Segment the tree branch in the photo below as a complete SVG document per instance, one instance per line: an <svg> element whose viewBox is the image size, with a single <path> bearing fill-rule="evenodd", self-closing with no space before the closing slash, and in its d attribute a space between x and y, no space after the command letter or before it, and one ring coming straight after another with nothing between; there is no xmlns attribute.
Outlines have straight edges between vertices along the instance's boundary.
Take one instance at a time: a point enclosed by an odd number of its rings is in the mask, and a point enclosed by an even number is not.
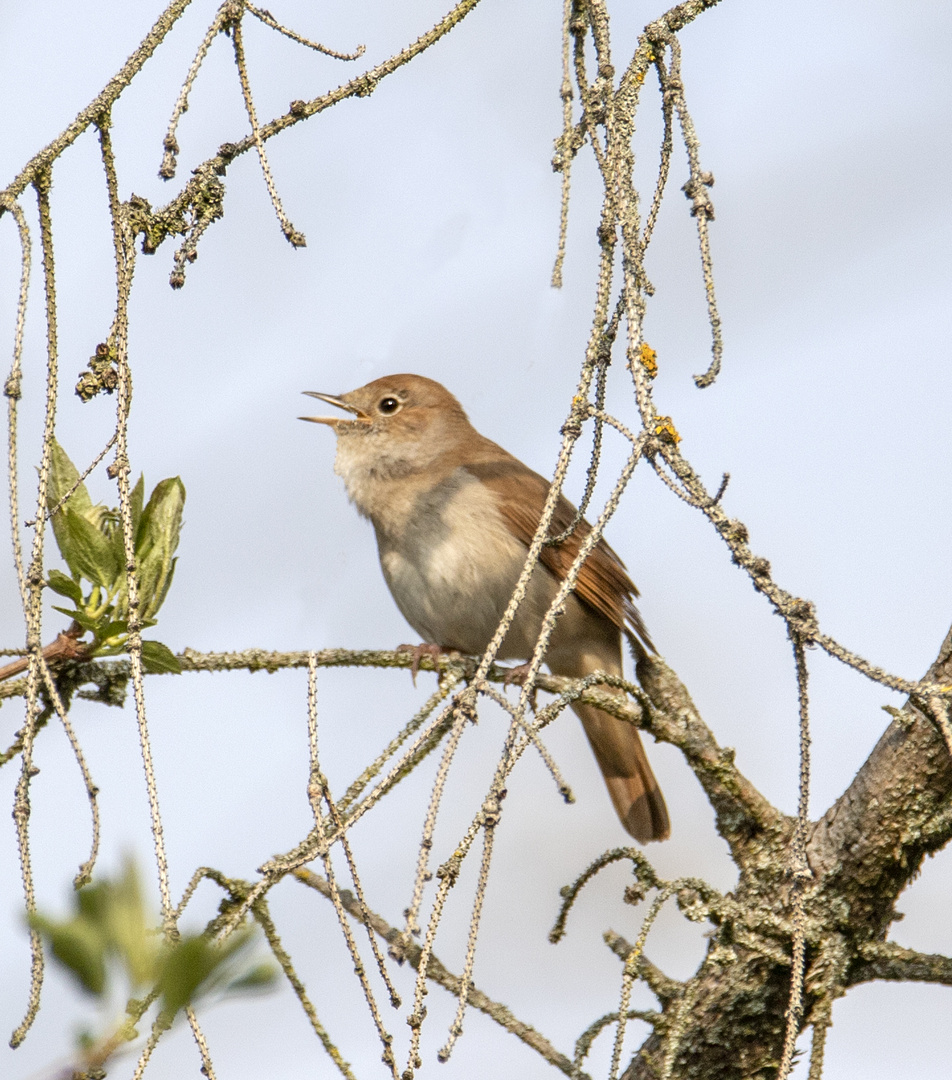
<svg viewBox="0 0 952 1080"><path fill-rule="evenodd" d="M684 984L668 976L642 954L636 961L636 976L647 984L663 1006L681 997L684 992ZM622 961L626 961L633 950L633 946L622 936L609 929L603 934L603 938L608 946Z"/></svg>
<svg viewBox="0 0 952 1080"><path fill-rule="evenodd" d="M173 0L157 20L145 38L119 71L89 105L84 108L61 134L30 160L20 173L7 187L2 194L11 199L16 199L37 176L47 171L67 147L72 143L92 124L97 123L101 116L107 112L148 60L192 0ZM0 200L0 215L4 208Z"/></svg>
<svg viewBox="0 0 952 1080"><path fill-rule="evenodd" d="M639 660L638 674L645 691L616 677L606 676L604 685L621 686L636 698L634 703L600 688L592 677L581 680L538 673L535 687L559 696L559 701L547 707L555 714L572 700L592 704L680 749L716 809L718 827L740 864L760 857L768 838L787 834L793 822L775 809L734 765L733 750L721 748L699 715L684 685L659 657ZM418 669L442 675L451 671L472 680L480 660L455 654L417 657L407 651L327 649L315 652L318 667L365 667ZM203 653L186 648L178 656L183 672L264 671L271 673L290 668L306 668L311 654L306 651L279 652L257 649L223 653ZM83 670L89 680L113 681L128 674L128 661L85 664ZM503 683L512 675L508 668L494 663L485 676L490 682ZM17 683L0 688L0 698L23 690Z"/></svg>
<svg viewBox="0 0 952 1080"><path fill-rule="evenodd" d="M198 238L211 222L221 216L224 191L220 180L233 160L288 128L348 98L369 96L381 80L396 71L448 33L474 9L480 0L460 0L437 24L411 44L379 64L334 89L310 101L295 100L287 113L258 128L256 133L239 140L222 144L216 154L192 170L193 176L176 197L155 212L143 201L138 207L137 231L144 233L143 251L151 255L168 235L196 233L183 246L177 256L171 283L176 288L184 284L184 263L194 253ZM188 219L190 209L193 213L192 223Z"/></svg>
<svg viewBox="0 0 952 1080"><path fill-rule="evenodd" d="M859 956L850 969L848 980L850 986L875 980L904 981L917 981L952 986L952 958L937 954L927 954L908 949L891 942L869 942L860 947Z"/></svg>
<svg viewBox="0 0 952 1080"><path fill-rule="evenodd" d="M828 1024L832 1002L853 984L875 978L916 979L944 983L952 974L952 960L921 955L881 941L895 914L895 900L917 873L925 854L944 844L947 830L935 830L935 820L945 815L952 795L952 761L937 723L910 701L891 724L845 793L814 827L806 851L813 878L806 892L804 913L807 962L803 1023ZM722 1080L739 1075L757 1075L775 1067L790 991L790 909L789 844L780 836L763 847L763 861L744 866L727 918L715 918L718 929L704 964L684 990L692 999L691 1017L682 1032L672 1061L681 1080ZM668 1054L664 1033L656 1031L644 1044L624 1074L623 1080L648 1080L656 1075L656 1063ZM926 678L934 684L948 684L952 675L952 634L950 630Z"/></svg>
<svg viewBox="0 0 952 1080"><path fill-rule="evenodd" d="M848 906L850 921L861 941L876 941L886 933L897 897L917 872L924 856L944 843L944 835L929 828L952 796L952 760L936 723L911 701L898 714L842 796L817 823L808 844L808 861L822 887L839 894ZM952 677L952 633L951 629L925 679L934 683L948 683Z"/></svg>
<svg viewBox="0 0 952 1080"><path fill-rule="evenodd" d="M659 657L644 657L636 666L639 680L654 707L646 719L645 728L661 740L670 743L681 750L705 791L716 813L718 830L728 843L740 870L763 858L764 847L790 834L794 822L775 808L734 765L734 750L720 747L699 714L686 689L672 670Z"/></svg>
<svg viewBox="0 0 952 1080"><path fill-rule="evenodd" d="M59 633L54 641L43 649L42 656L49 664L62 660L75 660L82 661L88 658L87 650L88 645L77 640L86 632L75 622L65 631ZM26 671L30 663L30 656L23 656L18 659L0 667L0 683Z"/></svg>
<svg viewBox="0 0 952 1080"><path fill-rule="evenodd" d="M575 1080L591 1080L586 1074L576 1069L571 1059L557 1051L543 1036L530 1026L518 1020L505 1005L494 1001L472 985L468 988L467 1003L483 1012L565 1074ZM368 926L389 943L391 956L399 962L407 961L415 970L419 968L423 948L412 940L408 941L403 933L390 925L379 915L369 911L367 920L355 897L347 890L339 890L339 897L346 911L357 921ZM426 976L459 998L462 981L450 972L431 952L427 964ZM294 878L331 899L331 888L326 879L304 868L293 871Z"/></svg>

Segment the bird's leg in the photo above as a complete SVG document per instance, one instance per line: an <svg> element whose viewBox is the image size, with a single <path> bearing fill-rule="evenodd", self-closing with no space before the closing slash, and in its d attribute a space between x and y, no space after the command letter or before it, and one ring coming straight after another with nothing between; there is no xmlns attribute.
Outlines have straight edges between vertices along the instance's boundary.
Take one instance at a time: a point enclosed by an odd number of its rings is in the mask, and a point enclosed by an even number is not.
<svg viewBox="0 0 952 1080"><path fill-rule="evenodd" d="M531 668L531 663L527 662L507 669L503 684L505 688L511 684L523 686ZM533 687L530 697L529 703L533 713L536 713L536 687Z"/></svg>
<svg viewBox="0 0 952 1080"><path fill-rule="evenodd" d="M421 643L417 645L405 644L398 646L396 652L412 654L411 674L414 687L416 683L416 678L422 656L429 656L433 661L435 665L439 656L457 652L457 650L432 643Z"/></svg>

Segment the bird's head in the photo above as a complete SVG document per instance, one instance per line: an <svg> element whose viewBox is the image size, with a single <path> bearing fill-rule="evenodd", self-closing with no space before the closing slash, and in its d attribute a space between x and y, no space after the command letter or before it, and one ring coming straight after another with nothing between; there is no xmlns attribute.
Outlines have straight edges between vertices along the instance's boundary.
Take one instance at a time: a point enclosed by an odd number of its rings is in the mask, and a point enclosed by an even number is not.
<svg viewBox="0 0 952 1080"><path fill-rule="evenodd" d="M339 438L335 470L345 479L351 492L359 475L378 479L393 478L446 463L455 458L473 430L458 400L438 382L419 375L402 374L383 377L347 393L335 395L309 391L304 393L341 409L347 416L308 416L301 419L330 426Z"/></svg>

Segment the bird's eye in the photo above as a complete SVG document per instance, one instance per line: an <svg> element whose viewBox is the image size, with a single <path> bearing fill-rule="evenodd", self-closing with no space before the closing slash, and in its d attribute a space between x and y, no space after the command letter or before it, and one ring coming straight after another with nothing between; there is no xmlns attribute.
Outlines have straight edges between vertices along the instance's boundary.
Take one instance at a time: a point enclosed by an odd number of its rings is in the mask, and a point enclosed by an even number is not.
<svg viewBox="0 0 952 1080"><path fill-rule="evenodd" d="M391 415L400 409L400 402L392 396L384 397L379 403L378 410L385 415Z"/></svg>

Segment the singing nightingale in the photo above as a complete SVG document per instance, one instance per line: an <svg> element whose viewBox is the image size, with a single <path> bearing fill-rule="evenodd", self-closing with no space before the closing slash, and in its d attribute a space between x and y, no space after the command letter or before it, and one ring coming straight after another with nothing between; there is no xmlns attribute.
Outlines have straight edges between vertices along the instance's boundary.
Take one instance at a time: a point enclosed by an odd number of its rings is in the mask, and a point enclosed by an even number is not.
<svg viewBox="0 0 952 1080"><path fill-rule="evenodd" d="M338 436L335 467L359 513L373 523L384 577L400 611L425 642L471 655L482 654L495 633L522 570L549 491L549 482L473 428L459 402L439 383L415 374L387 376L340 396L308 391L309 395L341 409L348 416L300 418L330 426ZM622 675L621 636L626 634L637 656L655 651L633 599L639 594L620 559L604 540L599 540L586 560L551 637L544 660L553 674L579 678L596 671ZM641 842L666 839L671 834L666 806L635 727L587 704L574 704L624 829ZM560 545L544 546L526 593L497 655L501 659L525 659L532 655L544 616L591 526L583 520ZM562 533L575 519L575 507L560 496L550 527L552 537Z"/></svg>

